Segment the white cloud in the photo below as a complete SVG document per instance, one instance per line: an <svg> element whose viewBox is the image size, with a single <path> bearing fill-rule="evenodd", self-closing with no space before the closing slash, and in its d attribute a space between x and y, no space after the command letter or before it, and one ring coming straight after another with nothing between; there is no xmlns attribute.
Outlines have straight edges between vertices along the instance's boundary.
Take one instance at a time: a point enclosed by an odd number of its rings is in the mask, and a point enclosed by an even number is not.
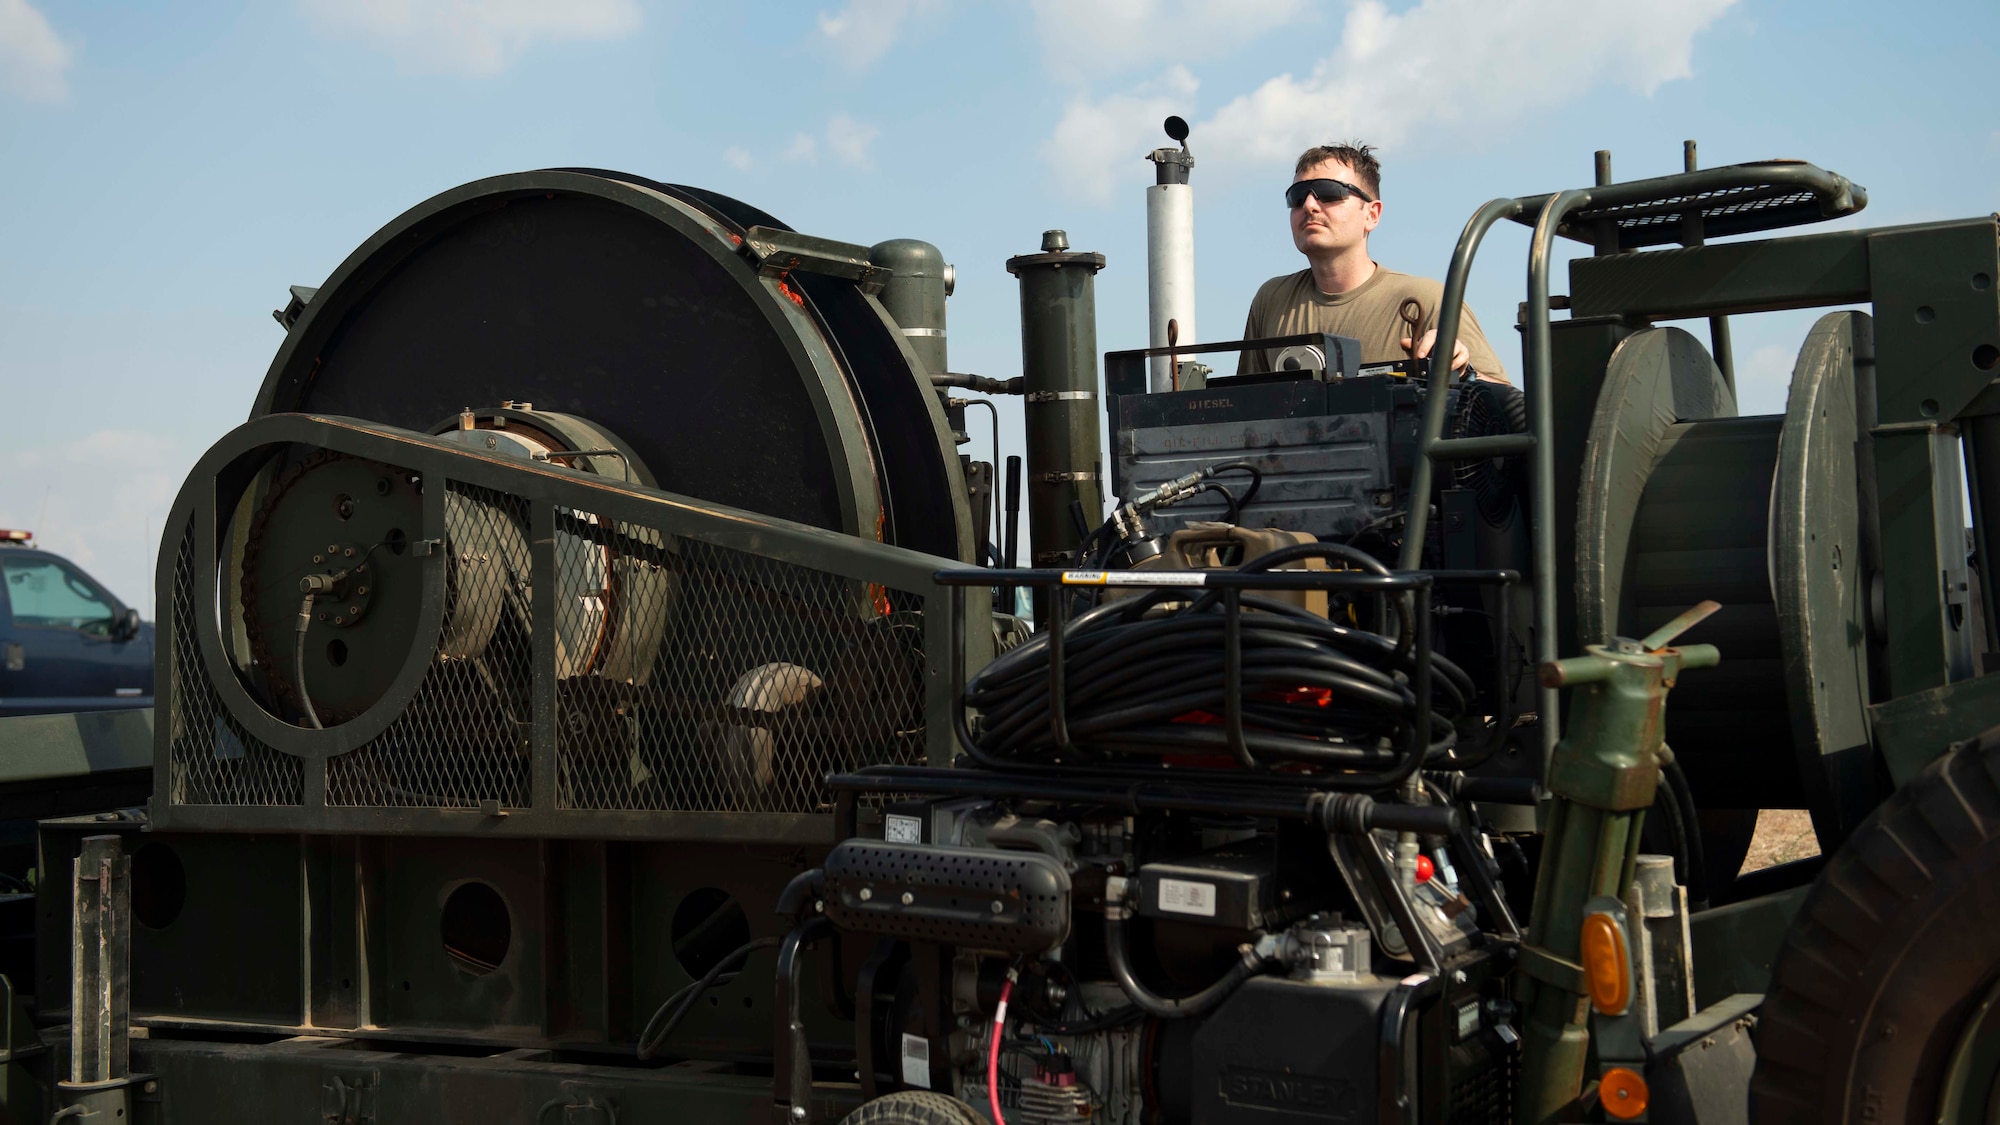
<svg viewBox="0 0 2000 1125"><path fill-rule="evenodd" d="M816 140L809 134L801 132L796 134L792 141L781 155L785 160L793 162L817 163L818 148Z"/></svg>
<svg viewBox="0 0 2000 1125"><path fill-rule="evenodd" d="M1693 39L1735 0L1633 0L1609 6L1586 0L1426 0L1397 13L1378 0L1360 0L1348 10L1334 48L1303 77L1288 73L1270 79L1193 126L1190 145L1208 176L1288 168L1299 152L1315 144L1355 137L1402 154L1466 146L1515 128L1524 118L1612 83L1649 95L1667 81L1690 76ZM1155 141L1162 115L1187 109L1194 81L1183 71L1101 99L1081 94L1069 106L1044 150L1059 182L1084 199L1106 201L1118 185L1145 182L1146 170L1138 159ZM1155 11L1169 0L1108 0L1106 5L1076 5L1067 19L1080 24L1101 8ZM1273 0L1269 20L1284 14Z"/></svg>
<svg viewBox="0 0 2000 1125"><path fill-rule="evenodd" d="M873 167L869 149L880 134L879 127L860 121L843 111L834 113L829 119L822 133L818 135L806 132L797 132L780 155L783 160L794 163L817 164L823 152L838 162L855 168L868 169Z"/></svg>
<svg viewBox="0 0 2000 1125"><path fill-rule="evenodd" d="M537 41L617 38L638 28L642 16L635 0L562 0L561 4L540 0L300 0L308 21L321 33L357 39L397 59L402 66L416 72L455 74L470 77L489 77L503 72Z"/></svg>
<svg viewBox="0 0 2000 1125"><path fill-rule="evenodd" d="M833 114L826 129L826 147L833 156L844 164L863 169L873 167L867 150L880 133L879 128L858 121L844 112Z"/></svg>
<svg viewBox="0 0 2000 1125"><path fill-rule="evenodd" d="M1120 185L1148 179L1151 167L1143 161L1150 139L1157 138L1158 145L1168 143L1159 128L1166 115L1189 112L1198 83L1185 67L1175 65L1163 76L1127 92L1096 100L1080 94L1072 100L1041 152L1059 184L1072 194L1094 203L1110 202Z"/></svg>
<svg viewBox="0 0 2000 1125"><path fill-rule="evenodd" d="M1226 54L1276 29L1313 16L1309 0L1033 0L1035 24L1049 69L1061 78L1082 82L1094 76L1120 73L1139 65L1157 66L1162 60L1185 62Z"/></svg>
<svg viewBox="0 0 2000 1125"><path fill-rule="evenodd" d="M34 530L38 545L67 557L94 575L118 597L150 619L153 615L154 564L165 517L190 468L202 451L201 444L151 431L106 429L54 445L11 449L0 454L0 473L10 484L0 502L0 526Z"/></svg>
<svg viewBox="0 0 2000 1125"><path fill-rule="evenodd" d="M29 100L50 102L63 100L68 93L65 72L73 60L74 52L56 33L42 12L26 0L0 0L0 91Z"/></svg>
<svg viewBox="0 0 2000 1125"><path fill-rule="evenodd" d="M854 70L866 69L878 59L894 44L909 18L937 10L941 7L939 0L849 0L847 6L837 14L821 12L816 20L821 38L843 65Z"/></svg>
<svg viewBox="0 0 2000 1125"><path fill-rule="evenodd" d="M1396 14L1378 0L1361 0L1347 14L1338 47L1302 79L1284 74L1227 104L1197 131L1204 153L1219 164L1288 164L1308 146L1355 135L1386 148L1438 143L1509 127L1531 113L1566 102L1609 82L1649 95L1665 82L1691 75L1692 39L1735 0L1632 0L1609 6L1586 0L1528 0L1502 5L1483 0L1429 0Z"/></svg>
<svg viewBox="0 0 2000 1125"><path fill-rule="evenodd" d="M723 161L731 167L739 171L747 171L753 166L753 158L747 150L737 146L732 146L724 150L722 157Z"/></svg>

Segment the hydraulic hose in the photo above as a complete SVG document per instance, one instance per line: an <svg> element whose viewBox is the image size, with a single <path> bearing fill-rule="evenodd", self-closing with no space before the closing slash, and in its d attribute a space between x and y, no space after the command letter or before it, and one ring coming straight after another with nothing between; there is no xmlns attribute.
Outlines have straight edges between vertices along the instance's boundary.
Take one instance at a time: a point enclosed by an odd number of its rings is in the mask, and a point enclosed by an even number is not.
<svg viewBox="0 0 2000 1125"><path fill-rule="evenodd" d="M308 689L305 672L305 649L307 634L312 618L312 609L318 590L325 587L320 583L314 581L322 576L310 576L301 582L304 591L295 633L294 664L294 685L307 725L314 730L324 729L316 714Z"/></svg>
<svg viewBox="0 0 2000 1125"><path fill-rule="evenodd" d="M698 980L677 991L651 1017L637 1044L636 1055L639 1060L649 1060L674 1032L703 995L738 964L755 951L778 947L784 939L775 936L756 939L736 949L719 960Z"/></svg>
<svg viewBox="0 0 2000 1125"><path fill-rule="evenodd" d="M1262 969L1262 961L1248 950L1220 979L1193 995L1177 999L1163 998L1147 988L1138 980L1131 967L1126 946L1125 922L1112 911L1107 911L1104 925L1107 957L1113 978L1135 1007L1149 1015L1162 1019L1180 1019L1201 1016L1213 1010Z"/></svg>
<svg viewBox="0 0 2000 1125"><path fill-rule="evenodd" d="M991 1028L986 1074L989 1103L995 1125L1006 1125L1002 1109L999 1087L999 1062L1004 1036L1007 1010L1014 986L1018 978L1018 968L1009 967L999 998Z"/></svg>
<svg viewBox="0 0 2000 1125"><path fill-rule="evenodd" d="M1338 770L1381 770L1406 757L1404 738L1418 719L1412 621L1395 639L1315 615L1295 605L1245 593L1237 628L1243 742L1257 766L1285 762ZM1213 717L1225 710L1226 622L1219 593L1208 591L1177 612L1162 612L1164 604L1186 594L1164 589L1104 604L1079 615L1063 632L1064 725L1073 747L1087 755L1151 757L1228 752L1229 734ZM1050 764L1065 748L1054 745L1049 690L1049 635L1045 632L994 660L967 684L966 704L982 715L983 729L971 751L977 760L999 767ZM1432 655L1432 745L1418 749L1427 760L1455 746L1454 722L1466 713L1477 692L1469 677L1451 661ZM1254 573L1301 557L1331 557L1380 575L1388 568L1358 551L1331 544L1293 546L1255 559L1243 569Z"/></svg>
<svg viewBox="0 0 2000 1125"><path fill-rule="evenodd" d="M1697 808L1693 801L1691 787L1678 760L1671 760L1662 770L1662 799L1669 804L1668 821L1670 833L1678 827L1678 838L1675 842L1682 863L1681 882L1689 889L1692 906L1697 909L1706 908L1713 896L1706 864L1705 848Z"/></svg>

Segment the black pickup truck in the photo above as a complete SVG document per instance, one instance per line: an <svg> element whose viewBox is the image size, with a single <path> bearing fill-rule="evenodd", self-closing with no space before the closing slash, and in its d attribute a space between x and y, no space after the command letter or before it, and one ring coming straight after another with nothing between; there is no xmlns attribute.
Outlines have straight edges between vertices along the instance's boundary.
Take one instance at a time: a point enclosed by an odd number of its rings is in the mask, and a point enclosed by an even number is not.
<svg viewBox="0 0 2000 1125"><path fill-rule="evenodd" d="M0 529L0 717L153 706L154 689L154 629L82 569L62 557L34 547L30 532Z"/></svg>

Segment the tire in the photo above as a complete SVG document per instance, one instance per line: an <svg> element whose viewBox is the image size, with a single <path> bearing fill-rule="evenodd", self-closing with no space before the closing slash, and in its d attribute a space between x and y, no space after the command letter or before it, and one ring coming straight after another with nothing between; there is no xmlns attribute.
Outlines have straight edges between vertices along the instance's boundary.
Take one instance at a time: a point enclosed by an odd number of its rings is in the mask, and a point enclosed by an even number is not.
<svg viewBox="0 0 2000 1125"><path fill-rule="evenodd" d="M842 1125L992 1125L987 1117L964 1102L941 1093L925 1090L905 1090L888 1094L865 1103L843 1119Z"/></svg>
<svg viewBox="0 0 2000 1125"><path fill-rule="evenodd" d="M1822 871L1785 936L1755 1034L1758 1060L1751 1087L1751 1119L1759 1125L1913 1125L1935 1121L1948 1064L1975 1012L2000 978L2000 727L1947 752L1867 817Z"/></svg>

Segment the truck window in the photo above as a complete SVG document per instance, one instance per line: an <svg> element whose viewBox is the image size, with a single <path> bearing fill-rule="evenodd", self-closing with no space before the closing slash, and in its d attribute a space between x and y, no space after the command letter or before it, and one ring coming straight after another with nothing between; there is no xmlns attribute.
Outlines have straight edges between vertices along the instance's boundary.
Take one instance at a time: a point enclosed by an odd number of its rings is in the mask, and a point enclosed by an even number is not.
<svg viewBox="0 0 2000 1125"><path fill-rule="evenodd" d="M115 615L113 607L80 575L54 560L45 558L0 558L0 573L4 573L13 622L16 626L76 629L94 635L109 636Z"/></svg>

